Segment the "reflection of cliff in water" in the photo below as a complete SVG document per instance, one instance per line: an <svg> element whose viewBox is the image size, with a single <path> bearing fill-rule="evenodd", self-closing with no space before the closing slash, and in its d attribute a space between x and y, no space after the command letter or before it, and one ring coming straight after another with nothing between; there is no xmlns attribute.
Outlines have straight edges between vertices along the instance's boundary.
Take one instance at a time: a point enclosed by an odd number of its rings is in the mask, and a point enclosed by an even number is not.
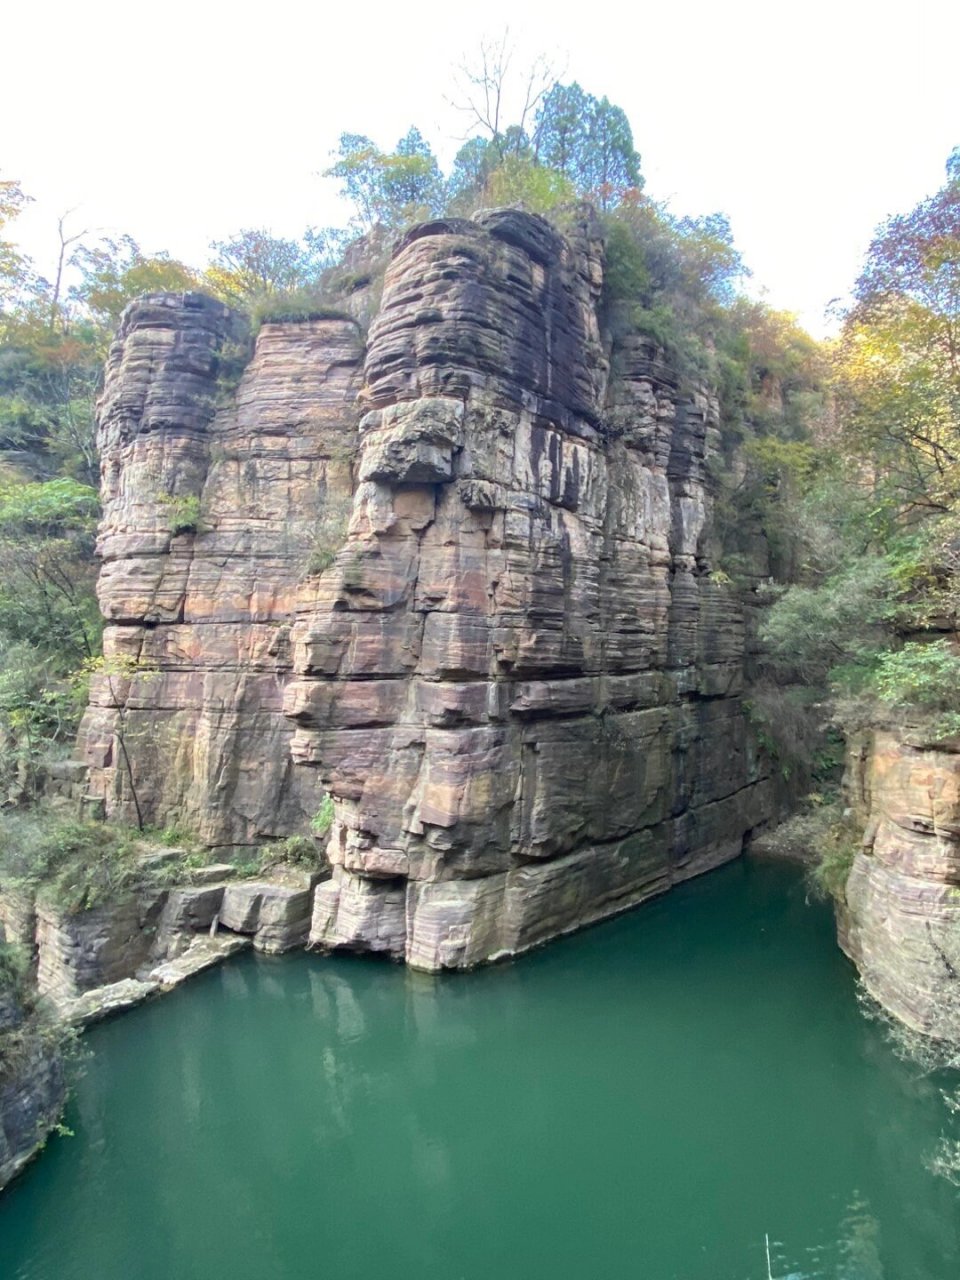
<svg viewBox="0 0 960 1280"><path fill-rule="evenodd" d="M508 964L465 975L423 975L375 958L244 957L90 1034L95 1053L69 1121L77 1138L58 1142L0 1204L0 1272L36 1280L124 1280L128 1277L310 1275L319 1256L332 1274L373 1276L387 1256L398 1280L434 1275L549 1275L559 1280L619 1274L706 1280L764 1276L766 1231L776 1280L954 1280L960 1265L956 1191L923 1164L947 1122L937 1083L891 1053L883 1027L865 1020L856 1005L852 970L830 945L829 909L806 905L802 882L790 869L742 861L626 916Z"/></svg>

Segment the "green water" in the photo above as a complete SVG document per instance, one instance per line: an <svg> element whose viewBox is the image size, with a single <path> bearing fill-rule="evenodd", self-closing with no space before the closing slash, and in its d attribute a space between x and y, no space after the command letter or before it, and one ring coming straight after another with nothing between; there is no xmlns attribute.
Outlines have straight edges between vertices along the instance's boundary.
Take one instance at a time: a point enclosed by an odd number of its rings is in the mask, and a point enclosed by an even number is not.
<svg viewBox="0 0 960 1280"><path fill-rule="evenodd" d="M90 1033L91 1059L66 1120L76 1136L52 1139L45 1154L0 1199L0 1280L353 1280L553 1280L634 1277L638 1280L765 1280L767 1233L774 1277L858 1280L956 1280L960 1273L960 1193L924 1167L948 1121L939 1086L892 1054L883 1030L859 1012L852 972L834 947L829 912L807 905L797 873L777 865L739 863L630 914L504 967L433 978L362 958L241 959Z"/></svg>

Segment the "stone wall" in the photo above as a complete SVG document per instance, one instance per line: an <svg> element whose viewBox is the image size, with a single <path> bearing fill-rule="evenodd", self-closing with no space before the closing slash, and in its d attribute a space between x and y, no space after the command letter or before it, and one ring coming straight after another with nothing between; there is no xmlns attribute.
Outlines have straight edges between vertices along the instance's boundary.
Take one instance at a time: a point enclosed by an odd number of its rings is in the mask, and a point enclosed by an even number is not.
<svg viewBox="0 0 960 1280"><path fill-rule="evenodd" d="M458 967L513 952L624 908L739 854L745 834L770 817L773 797L742 712L745 623L738 597L710 577L707 458L723 427L709 389L683 386L650 341L633 334L612 342L599 324L604 246L588 211L565 237L534 215L492 211L414 227L396 247L365 350L350 320L265 326L235 394L223 385L222 366L239 324L224 308L198 295L150 296L128 308L110 357L99 421L104 473L101 599L107 622L108 672L96 685L80 737L94 792L129 820L135 796L148 822L190 821L209 844L231 846L302 829L325 790L333 797L332 879L315 891L311 943L382 951L425 968ZM197 516L191 529L174 532L183 510Z"/></svg>
<svg viewBox="0 0 960 1280"><path fill-rule="evenodd" d="M103 561L98 590L106 625L104 674L94 680L79 749L91 769L91 791L105 799L108 814L134 822L139 807L145 822L161 826L173 818L195 829L208 845L235 847L301 828L321 802L313 775L290 766L291 725L282 717L282 691L290 666L289 633L296 591L322 539L339 536L335 525L352 492L351 469L358 367L362 354L359 330L350 319L265 325L235 390L229 381L244 340L241 319L203 294L148 295L127 308L109 358L98 412L104 513L98 549Z"/></svg>
<svg viewBox="0 0 960 1280"><path fill-rule="evenodd" d="M904 734L878 730L859 735L850 745L845 779L848 800L865 835L846 885L845 902L837 908L840 945L858 967L867 988L884 1007L908 1025L927 1034L960 1041L960 754L917 741L911 745Z"/></svg>

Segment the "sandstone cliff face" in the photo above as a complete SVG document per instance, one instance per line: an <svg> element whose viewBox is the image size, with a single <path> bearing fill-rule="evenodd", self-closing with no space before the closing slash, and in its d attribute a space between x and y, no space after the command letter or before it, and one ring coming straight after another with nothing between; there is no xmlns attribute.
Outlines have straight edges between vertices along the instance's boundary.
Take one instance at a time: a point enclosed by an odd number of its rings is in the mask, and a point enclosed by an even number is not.
<svg viewBox="0 0 960 1280"><path fill-rule="evenodd" d="M682 389L650 343L634 336L609 346L598 323L603 246L588 216L565 239L535 216L498 211L416 227L397 245L364 357L356 328L345 320L264 327L234 399L216 396L217 360L235 322L224 309L198 296L146 298L129 309L111 355L101 413L105 506L101 592L110 652L134 659L98 683L81 735L95 784L113 812L132 813L125 744L140 805L153 823L183 812L212 844L238 844L300 828L325 789L336 806L329 848L334 877L314 891L311 943L384 952L424 968L461 967L514 952L640 901L740 853L744 835L771 814L770 787L754 755L741 703L745 624L735 596L711 580L705 548L711 510L703 466L721 425L711 396ZM170 517L181 494L200 497L197 530L173 535Z"/></svg>
<svg viewBox="0 0 960 1280"><path fill-rule="evenodd" d="M0 975L0 1190L15 1176L42 1145L49 1131L57 1121L64 1104L66 1091L61 1059L44 1035L38 1015L24 1008L21 993ZM0 944L8 940L4 925L0 921Z"/></svg>
<svg viewBox="0 0 960 1280"><path fill-rule="evenodd" d="M320 804L313 774L292 769L288 747L292 728L282 715L282 690L290 665L289 631L296 591L323 525L351 496L350 456L355 428L354 402L362 350L358 328L346 320L265 326L235 392L224 386L226 358L239 336L239 319L209 297L188 294L147 296L127 309L108 361L99 418L104 513L99 548L103 561L98 592L106 621L105 672L95 680L79 740L95 792L106 799L109 812L134 821L138 803L145 821L162 825L174 816L195 828L209 845L238 846L299 828Z"/></svg>
<svg viewBox="0 0 960 1280"><path fill-rule="evenodd" d="M0 1190L4 1187L39 1150L62 1112L66 1095L66 1089L61 1061L45 1049L41 1040L26 1031L25 1044L15 1070L5 1078L0 1078Z"/></svg>
<svg viewBox="0 0 960 1280"><path fill-rule="evenodd" d="M905 743L900 735L880 730L862 736L849 747L846 778L848 798L864 831L863 849L857 853L838 915L839 943L858 967L868 991L888 1010L913 1028L938 1037L960 1040L960 758L955 752Z"/></svg>

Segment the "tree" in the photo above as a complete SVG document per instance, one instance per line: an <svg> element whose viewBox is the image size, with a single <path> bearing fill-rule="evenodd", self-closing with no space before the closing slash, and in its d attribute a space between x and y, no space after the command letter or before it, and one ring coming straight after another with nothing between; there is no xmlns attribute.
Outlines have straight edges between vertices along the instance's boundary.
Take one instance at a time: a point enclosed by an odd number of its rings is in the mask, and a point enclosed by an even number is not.
<svg viewBox="0 0 960 1280"><path fill-rule="evenodd" d="M960 499L960 171L950 158L947 182L935 195L917 205L910 213L890 218L877 230L855 289L855 302L846 316L837 354L837 381L842 423L852 450L868 461L873 483L908 517L915 513L950 510Z"/></svg>
<svg viewBox="0 0 960 1280"><path fill-rule="evenodd" d="M575 82L569 85L555 84L545 96L537 113L535 133L536 154L540 162L558 171L570 180L581 194L591 196L604 210L620 202L627 191L641 189L640 158L634 148L631 128L624 112L605 97L598 99L587 93Z"/></svg>
<svg viewBox="0 0 960 1280"><path fill-rule="evenodd" d="M324 264L318 260L316 239L306 243L275 237L265 229L243 229L227 240L210 243L217 256L204 273L204 285L229 303L244 305L274 294L305 288L316 282Z"/></svg>
<svg viewBox="0 0 960 1280"><path fill-rule="evenodd" d="M447 186L447 204L456 211L462 204L466 208L485 191L489 177L499 162L500 156L488 138L476 136L469 139L461 146L454 159L452 170Z"/></svg>
<svg viewBox="0 0 960 1280"><path fill-rule="evenodd" d="M509 29L505 29L499 41L485 40L481 42L478 60L460 66L460 101L452 104L469 119L469 132L478 129L487 137L500 162L510 155L520 156L525 142L529 144L528 134L543 101L556 82L557 77L549 61L542 55L529 63L524 74L516 71L516 52L510 41Z"/></svg>
<svg viewBox="0 0 960 1280"><path fill-rule="evenodd" d="M144 254L135 240L128 234L115 239L105 238L92 247L80 246L73 256L73 265L80 271L80 282L71 289L70 296L85 307L97 323L113 331L125 306L134 298L145 293L163 291L178 292L199 287L199 279L191 269L165 253L149 256Z"/></svg>
<svg viewBox="0 0 960 1280"><path fill-rule="evenodd" d="M554 84L544 97L537 114L535 132L535 146L537 159L545 165L559 172L578 185L582 177L584 154L588 138L588 122L591 110L589 96L574 81L571 85Z"/></svg>
<svg viewBox="0 0 960 1280"><path fill-rule="evenodd" d="M343 195L354 205L354 227L362 233L379 224L395 230L409 222L438 212L443 200L443 184L438 164L429 146L414 126L399 141L394 152L382 152L365 135L341 134L335 162L323 174L340 180Z"/></svg>
<svg viewBox="0 0 960 1280"><path fill-rule="evenodd" d="M30 260L20 253L12 243L3 238L6 228L19 214L31 198L24 193L18 181L9 179L0 179L0 336L2 338L3 312L21 293L29 277L30 271Z"/></svg>
<svg viewBox="0 0 960 1280"><path fill-rule="evenodd" d="M75 672L98 651L101 623L94 592L96 569L92 554L98 507L96 490L65 477L41 483L0 482L0 785L30 786L34 764L50 745L69 741L76 729L81 709Z"/></svg>

